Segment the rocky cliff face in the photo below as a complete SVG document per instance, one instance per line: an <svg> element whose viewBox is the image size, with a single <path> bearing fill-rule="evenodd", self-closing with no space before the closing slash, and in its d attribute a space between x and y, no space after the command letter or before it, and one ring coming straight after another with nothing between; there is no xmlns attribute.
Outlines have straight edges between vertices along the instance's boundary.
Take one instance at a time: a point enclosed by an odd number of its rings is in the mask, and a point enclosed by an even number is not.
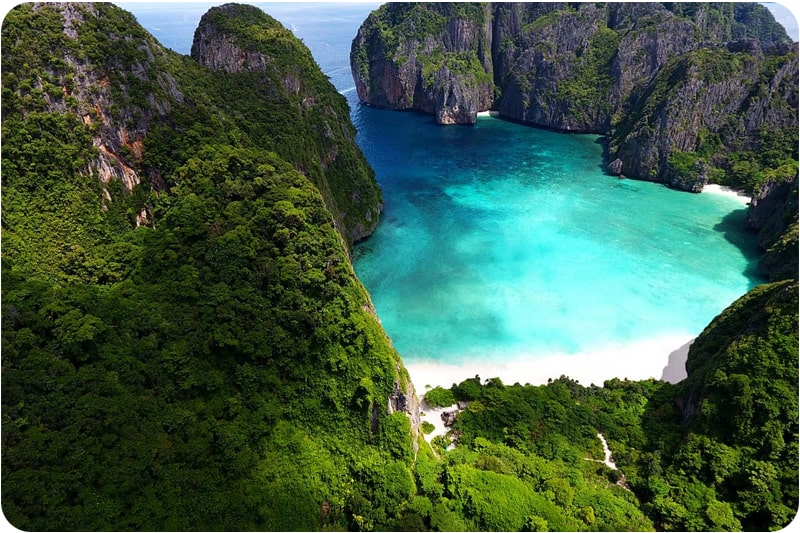
<svg viewBox="0 0 800 533"><path fill-rule="evenodd" d="M610 159L618 161L613 173L666 183L675 188L698 192L708 180L710 168L726 169L726 153L758 150L762 130L780 132L797 127L797 51L779 55L766 56L755 42L735 42L724 48L701 48L676 57L665 64L648 84L636 106L610 130ZM689 166L679 159L687 153L696 154Z"/></svg>
<svg viewBox="0 0 800 533"><path fill-rule="evenodd" d="M798 279L799 268L798 263L798 195L797 176L785 180L769 181L762 186L752 199L747 221L748 228L758 231L758 241L765 253L758 266L763 274L774 280L789 278Z"/></svg>
<svg viewBox="0 0 800 533"><path fill-rule="evenodd" d="M474 123L474 113L492 108L509 119L564 131L592 132L609 136L609 172L633 178L658 181L683 190L698 191L725 163L726 152L755 149L760 130L797 128L797 49L763 6L752 4L625 4L501 3L485 7L490 16L471 18L438 5L400 4L371 13L353 42L351 62L360 98L369 104L398 109L412 108L434 113L439 123ZM466 90L463 75L445 65L448 54L468 54L490 77L477 93ZM700 160L687 163L683 153L703 153ZM444 99L434 89L449 88Z"/></svg>
<svg viewBox="0 0 800 533"><path fill-rule="evenodd" d="M130 23L129 31L109 38L117 41L119 54L102 57L98 56L96 50L80 38L92 29L109 8L104 4L82 4L60 4L55 6L59 16L53 21L61 27L61 43L66 49L61 62L38 69L38 60L47 60L41 54L37 61L29 61L28 66L39 73L33 83L34 91L18 85L19 77L4 78L4 88L24 99L37 90L44 93L38 111L77 117L91 135L95 155L88 162L84 171L88 174L96 174L101 184L103 205L107 206L122 194L130 194L141 182L147 182L157 191L165 189L160 170L143 162L145 136L153 124L163 120L173 108L184 104L186 99L173 75L163 68L167 53L155 40L139 28L132 16L124 15ZM152 222L148 206L144 205L137 210L134 221L138 225ZM17 58L11 53L4 56L4 69L9 70L17 68ZM141 99L134 95L135 87L149 87ZM32 9L34 13L46 8L46 4L33 4ZM113 186L114 182L122 182L124 193ZM4 104L11 106L13 99L4 97ZM35 109L19 108L23 115Z"/></svg>
<svg viewBox="0 0 800 533"><path fill-rule="evenodd" d="M424 6L410 6L406 4L387 4L378 11L370 15L360 29L352 45L351 66L360 100L374 105L402 110L416 110L434 114L439 124L467 124L475 122L477 113L490 107L493 100L491 41L491 16L488 7L440 4L433 11Z"/></svg>
<svg viewBox="0 0 800 533"><path fill-rule="evenodd" d="M303 146L291 146L275 138L263 140L269 147L288 158L301 159L298 169L310 178L320 190L339 230L349 245L368 236L376 227L382 207L381 195L372 170L355 144L355 130L349 120L349 109L345 100L320 71L307 48L277 21L256 8L247 5L227 4L209 10L202 18L195 33L191 55L201 64L212 70L224 73L232 80L260 91L264 98L258 105L238 106L234 100L229 105L255 125L264 117L285 115L304 136ZM300 115L290 117L288 111Z"/></svg>

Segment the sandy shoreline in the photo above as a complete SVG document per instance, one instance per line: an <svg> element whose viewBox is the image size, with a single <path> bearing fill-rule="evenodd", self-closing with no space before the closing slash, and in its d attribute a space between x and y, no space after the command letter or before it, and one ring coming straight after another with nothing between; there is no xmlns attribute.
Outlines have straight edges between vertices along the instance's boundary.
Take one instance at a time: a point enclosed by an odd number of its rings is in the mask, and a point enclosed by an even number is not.
<svg viewBox="0 0 800 533"><path fill-rule="evenodd" d="M428 406L424 401L421 406L421 419L423 422L427 422L433 425L434 429L431 433L424 435L425 440L430 443L434 437L446 435L448 430L441 415L445 412L450 412L458 410L458 403L448 407L433 408ZM417 394L421 397L426 392L417 390Z"/></svg>
<svg viewBox="0 0 800 533"><path fill-rule="evenodd" d="M726 196L736 200L745 205L751 202L751 198L727 187L714 184L708 184L703 187L703 192Z"/></svg>
<svg viewBox="0 0 800 533"><path fill-rule="evenodd" d="M477 375L484 381L498 376L504 384L511 385L515 383L537 385L547 384L548 379L556 379L563 375L570 377L585 386L593 384L601 387L606 380L614 378L637 380L652 378L675 382L686 376L684 367L689 343L693 340L693 336L668 335L623 346L614 346L586 353L539 356L527 358L523 355L508 360L493 362L475 359L459 364L451 364L432 361L409 361L405 364L418 395L422 397L429 387L440 386L446 388Z"/></svg>

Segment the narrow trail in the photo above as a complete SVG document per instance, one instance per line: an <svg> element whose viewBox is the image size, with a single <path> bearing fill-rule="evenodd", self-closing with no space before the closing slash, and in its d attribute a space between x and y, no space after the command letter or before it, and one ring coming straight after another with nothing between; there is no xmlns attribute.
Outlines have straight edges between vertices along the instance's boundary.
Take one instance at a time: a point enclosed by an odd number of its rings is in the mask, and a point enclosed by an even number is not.
<svg viewBox="0 0 800 533"><path fill-rule="evenodd" d="M619 471L618 478L615 484L629 491L631 490L627 483L624 473L620 472L613 459L612 453L605 438L599 431L596 436L600 439L604 453L604 459L602 460L587 458L585 460L602 463L612 470Z"/></svg>
<svg viewBox="0 0 800 533"><path fill-rule="evenodd" d="M613 460L611 451L608 445L606 440L602 434L598 432L597 436L600 440L602 444L605 458L602 462L612 470L618 470Z"/></svg>

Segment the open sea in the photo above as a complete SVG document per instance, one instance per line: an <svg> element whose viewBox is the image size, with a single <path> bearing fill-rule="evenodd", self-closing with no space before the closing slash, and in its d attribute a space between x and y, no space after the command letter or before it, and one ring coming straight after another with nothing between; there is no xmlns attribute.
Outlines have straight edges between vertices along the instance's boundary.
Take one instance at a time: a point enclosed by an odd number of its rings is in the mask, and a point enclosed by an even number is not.
<svg viewBox="0 0 800 533"><path fill-rule="evenodd" d="M360 146L376 172L386 202L381 224L374 235L354 248L355 270L371 295L383 325L407 365L433 363L464 368L559 356L612 353L620 346L649 346L614 362L609 374L630 377L628 369L649 358L661 369L678 341L694 338L724 308L760 281L755 273L758 253L753 236L743 230L746 205L724 195L682 193L660 185L605 176L601 169L602 149L597 136L555 133L483 116L475 126L437 126L429 115L373 109L358 102L349 68L349 46L361 22L378 4L255 3L302 38L331 82L349 100ZM189 54L193 33L202 14L213 4L118 3L165 45L183 54ZM675 345L646 344L653 339L667 339Z"/></svg>

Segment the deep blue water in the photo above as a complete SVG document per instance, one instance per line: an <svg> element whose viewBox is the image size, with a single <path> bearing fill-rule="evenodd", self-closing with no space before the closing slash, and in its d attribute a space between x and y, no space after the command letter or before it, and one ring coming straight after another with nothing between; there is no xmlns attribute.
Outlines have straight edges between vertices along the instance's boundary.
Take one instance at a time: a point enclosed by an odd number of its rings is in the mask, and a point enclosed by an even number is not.
<svg viewBox="0 0 800 533"><path fill-rule="evenodd" d="M377 233L354 249L355 270L371 294L381 321L406 363L429 361L460 365L473 361L531 359L548 355L599 352L656 338L690 338L700 333L710 320L758 281L753 275L757 253L753 238L742 230L746 207L722 195L678 193L659 185L608 177L601 172L601 147L596 136L558 134L483 116L474 127L435 125L430 116L374 109L358 103L349 70L349 47L358 27L374 5L289 4L256 4L301 37L338 90L348 97L361 148L374 168L385 198L385 210ZM167 46L188 54L197 21L211 4L120 4ZM667 352L640 355L665 362Z"/></svg>

